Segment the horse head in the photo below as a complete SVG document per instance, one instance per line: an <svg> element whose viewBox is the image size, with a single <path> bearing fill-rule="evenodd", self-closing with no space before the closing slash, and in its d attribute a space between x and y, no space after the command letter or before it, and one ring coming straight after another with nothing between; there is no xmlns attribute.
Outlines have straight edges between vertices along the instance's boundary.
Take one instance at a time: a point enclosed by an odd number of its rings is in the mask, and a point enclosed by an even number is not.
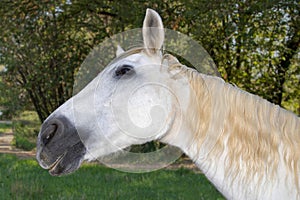
<svg viewBox="0 0 300 200"><path fill-rule="evenodd" d="M70 173L78 169L83 160L92 160L110 154L134 144L142 144L152 140L164 138L170 130L179 128L182 106L189 95L189 90L178 86L178 84L187 85L187 80L181 76L176 66L180 64L176 58L170 55L163 55L162 48L164 40L164 30L161 18L154 10L147 9L142 29L143 41L143 47L135 48L125 51L120 46L116 52L117 57L94 79L82 90L54 111L44 122L38 137L37 146L37 159L42 167L49 170L52 175L60 175Z"/></svg>

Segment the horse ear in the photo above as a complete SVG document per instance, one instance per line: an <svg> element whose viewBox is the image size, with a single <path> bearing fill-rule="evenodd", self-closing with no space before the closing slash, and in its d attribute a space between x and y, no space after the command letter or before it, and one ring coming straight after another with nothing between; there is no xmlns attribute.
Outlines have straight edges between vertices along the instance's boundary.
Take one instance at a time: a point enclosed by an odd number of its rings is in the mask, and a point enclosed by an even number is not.
<svg viewBox="0 0 300 200"><path fill-rule="evenodd" d="M159 53L162 47L164 39L164 32L162 20L158 13L155 11L151 9L147 9L146 11L146 15L143 24L143 39L144 47L147 53L151 54L155 54Z"/></svg>
<svg viewBox="0 0 300 200"><path fill-rule="evenodd" d="M123 48L119 45L117 45L116 56L117 57L121 54L125 52Z"/></svg>

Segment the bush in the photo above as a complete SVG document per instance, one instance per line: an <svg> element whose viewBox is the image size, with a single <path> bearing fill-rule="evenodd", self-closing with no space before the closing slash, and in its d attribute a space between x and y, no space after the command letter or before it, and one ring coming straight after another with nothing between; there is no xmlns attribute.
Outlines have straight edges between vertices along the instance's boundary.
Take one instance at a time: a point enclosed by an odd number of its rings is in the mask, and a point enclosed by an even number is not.
<svg viewBox="0 0 300 200"><path fill-rule="evenodd" d="M36 144L36 139L39 132L40 126L40 122L37 114L33 111L24 111L17 117L13 120L13 130L14 134L13 145L18 148L28 151L29 151L35 148Z"/></svg>
<svg viewBox="0 0 300 200"><path fill-rule="evenodd" d="M12 125L10 122L1 122L0 125L0 136L2 134L11 133Z"/></svg>
<svg viewBox="0 0 300 200"><path fill-rule="evenodd" d="M18 148L22 149L26 151L30 151L35 148L36 144L35 146L35 143L31 142L27 139L21 136L15 136L14 141L15 146Z"/></svg>

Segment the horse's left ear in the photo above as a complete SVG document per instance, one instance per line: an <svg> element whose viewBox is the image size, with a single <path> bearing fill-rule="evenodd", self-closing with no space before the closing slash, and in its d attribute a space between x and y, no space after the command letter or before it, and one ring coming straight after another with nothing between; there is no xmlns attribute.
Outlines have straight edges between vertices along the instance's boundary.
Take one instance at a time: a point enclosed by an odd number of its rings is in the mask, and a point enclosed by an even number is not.
<svg viewBox="0 0 300 200"><path fill-rule="evenodd" d="M146 11L146 15L143 24L143 37L144 47L147 53L152 54L156 54L160 53L164 40L164 32L162 20L158 13L155 11L151 9L147 9Z"/></svg>
<svg viewBox="0 0 300 200"><path fill-rule="evenodd" d="M119 45L117 45L116 56L117 57L120 55L125 52L123 48Z"/></svg>

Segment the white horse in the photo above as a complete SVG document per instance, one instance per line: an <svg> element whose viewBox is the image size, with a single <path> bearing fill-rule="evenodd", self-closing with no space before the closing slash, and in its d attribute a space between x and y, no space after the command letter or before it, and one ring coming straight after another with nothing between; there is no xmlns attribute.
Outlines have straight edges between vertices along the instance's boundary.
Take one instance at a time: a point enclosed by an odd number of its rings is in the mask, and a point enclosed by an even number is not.
<svg viewBox="0 0 300 200"><path fill-rule="evenodd" d="M143 47L132 49L126 52L119 48L117 59L110 64L88 85L80 92L52 113L43 124L37 142L37 159L42 167L49 170L52 175L60 175L70 173L78 169L83 160L92 160L98 157L107 155L134 144L140 144L153 140L157 140L178 147L189 156L222 194L228 199L299 199L300 189L300 120L296 115L281 108L257 96L248 93L226 83L220 78L201 74L180 64L176 58L170 55L163 55L161 50L164 40L163 24L160 17L155 11L147 9L143 27Z"/></svg>

